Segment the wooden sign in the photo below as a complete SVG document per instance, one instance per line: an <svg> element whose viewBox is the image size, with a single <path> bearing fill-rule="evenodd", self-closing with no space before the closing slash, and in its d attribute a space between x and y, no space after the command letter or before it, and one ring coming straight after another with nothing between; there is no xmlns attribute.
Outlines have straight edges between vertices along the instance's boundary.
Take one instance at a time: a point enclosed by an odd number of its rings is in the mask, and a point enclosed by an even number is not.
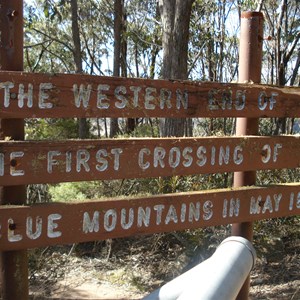
<svg viewBox="0 0 300 300"><path fill-rule="evenodd" d="M294 168L300 166L300 147L299 136L281 136L277 137L231 137L187 138L171 138L84 140L52 141L4 141L0 142L0 179L1 185L17 185L35 183L54 183L72 181L79 181L167 176L178 175L185 175L266 169L285 168Z"/></svg>
<svg viewBox="0 0 300 300"><path fill-rule="evenodd" d="M300 211L300 184L288 184L271 187L257 187L171 194L139 198L133 198L74 203L58 203L30 206L0 206L0 250L3 251L39 247L58 244L76 243L142 234L164 232L241 222L245 222L269 218L297 215Z"/></svg>
<svg viewBox="0 0 300 300"><path fill-rule="evenodd" d="M280 88L263 85L245 84L224 84L212 82L196 82L107 77L72 74L44 74L0 71L0 118L39 118L102 117L208 117L300 117L300 88Z"/></svg>

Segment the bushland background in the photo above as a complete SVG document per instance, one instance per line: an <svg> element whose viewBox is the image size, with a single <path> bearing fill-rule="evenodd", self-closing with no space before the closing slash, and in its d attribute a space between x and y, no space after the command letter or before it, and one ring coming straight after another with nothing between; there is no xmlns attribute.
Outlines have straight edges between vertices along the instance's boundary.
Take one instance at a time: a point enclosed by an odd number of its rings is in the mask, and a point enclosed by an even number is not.
<svg viewBox="0 0 300 300"><path fill-rule="evenodd" d="M234 1L178 0L84 0L26 0L25 5L25 71L49 73L78 73L128 77L182 79L205 81L236 82L238 77L238 54L240 19L241 12L247 10L263 11L265 17L262 80L265 84L300 86L300 6L298 0ZM31 292L33 298L49 297L102 298L130 298L139 297L173 278L213 253L216 247L230 232L230 226L218 227L132 238L101 241L91 243L35 249L29 251ZM184 136L213 136L234 135L236 122L234 118L175 120L170 119L162 120L153 118L121 119L94 118L90 119L26 119L26 139L49 139L135 137ZM299 299L299 228L300 218L295 217L255 222L254 244L258 252L258 262L252 274L251 298L256 299ZM166 192L189 191L230 187L232 183L232 173L180 177L88 182L47 185L30 185L27 190L29 203L60 201L83 201L96 198L134 195L157 194ZM299 118L260 119L259 135L300 134ZM299 169L257 172L257 184L299 181Z"/></svg>

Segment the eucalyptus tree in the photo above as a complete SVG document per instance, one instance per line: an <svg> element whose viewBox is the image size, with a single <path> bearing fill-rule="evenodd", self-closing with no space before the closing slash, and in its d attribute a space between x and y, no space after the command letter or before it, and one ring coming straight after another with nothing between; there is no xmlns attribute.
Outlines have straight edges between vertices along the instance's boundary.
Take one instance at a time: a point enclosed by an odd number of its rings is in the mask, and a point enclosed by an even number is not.
<svg viewBox="0 0 300 300"><path fill-rule="evenodd" d="M265 43L265 56L263 73L265 82L282 86L287 85L300 85L300 78L299 74L300 62L300 10L299 1L295 0L268 0L262 2L262 10L265 16L265 36L269 38ZM275 134L284 133L293 133L294 118L278 118L276 119L272 119L272 129Z"/></svg>
<svg viewBox="0 0 300 300"><path fill-rule="evenodd" d="M127 73L129 77L151 78L151 80L160 76L160 58L159 53L161 50L161 24L157 0L148 0L144 1L132 0L128 0L126 3L126 14L127 20L126 24L127 50L127 61L126 63L128 72ZM131 119L127 119L126 133L134 132L138 125L146 126L153 125L153 119L149 118L141 118Z"/></svg>
<svg viewBox="0 0 300 300"><path fill-rule="evenodd" d="M238 4L234 1L218 1L196 0L193 6L191 17L189 49L188 66L188 73L189 79L206 81L231 82L236 80L238 71L238 56L239 10ZM203 134L203 130L207 135L222 134L229 134L233 132L234 124L234 118L211 119L202 119L194 119L194 134Z"/></svg>
<svg viewBox="0 0 300 300"><path fill-rule="evenodd" d="M72 1L62 0L58 1L52 0L34 0L25 6L25 57L26 69L31 72L56 73L81 73L102 75L110 71L103 68L109 52L107 46L112 38L111 8L106 1L94 0L85 1L79 0ZM83 138L89 136L89 122L85 119L78 119L79 137Z"/></svg>
<svg viewBox="0 0 300 300"><path fill-rule="evenodd" d="M129 76L145 78L154 78L160 76L160 70L159 68L160 62L156 60L159 59L159 53L161 49L161 24L157 0L148 0L144 1L134 0L126 0L127 24L128 60L127 66Z"/></svg>
<svg viewBox="0 0 300 300"><path fill-rule="evenodd" d="M111 50L109 46L113 38L113 24L112 19L113 9L108 1L94 0L83 1L83 0L72 1L68 0L34 0L25 6L25 39L26 59L27 67L33 71L43 71L42 68L48 68L48 72L65 72L74 73L78 67L78 60L80 53L77 51L79 43L81 48L82 72L89 74L111 75L111 70L104 69L103 67L106 62L108 54ZM74 26L76 22L74 17L77 17L78 29L78 33L72 34L76 30ZM72 21L72 6L75 11L73 9L73 24ZM75 13L76 9L75 4L77 4L77 14Z"/></svg>
<svg viewBox="0 0 300 300"><path fill-rule="evenodd" d="M123 0L114 0L114 38L113 61L113 76L119 77L121 72L124 76L126 72L127 73L124 69L124 61L126 61L126 56L127 50L125 37L126 27L125 21L124 2ZM110 137L115 137L120 131L118 123L118 118L110 118ZM122 65L122 70L120 69Z"/></svg>
<svg viewBox="0 0 300 300"><path fill-rule="evenodd" d="M166 79L187 79L187 72L189 32L190 18L194 0L178 0L174 1L170 0L159 0L159 6L162 23L162 38L163 54L162 77ZM182 118L173 119L171 118L166 118L163 123L161 130L163 136L178 136L191 135L191 126L187 126L186 120Z"/></svg>

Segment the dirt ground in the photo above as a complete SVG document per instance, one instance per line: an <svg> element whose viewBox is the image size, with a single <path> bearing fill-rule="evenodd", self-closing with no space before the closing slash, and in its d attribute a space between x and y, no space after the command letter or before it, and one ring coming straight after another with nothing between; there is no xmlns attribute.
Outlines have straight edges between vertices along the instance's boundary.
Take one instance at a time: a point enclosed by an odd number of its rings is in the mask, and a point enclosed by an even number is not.
<svg viewBox="0 0 300 300"><path fill-rule="evenodd" d="M215 229L209 229L207 234L211 237L203 244L199 244L194 248L187 248L185 236L181 234L155 235L129 239L121 239L78 245L32 250L30 257L31 268L30 279L30 292L31 298L36 300L53 299L140 299L168 281L175 277L197 262L204 260L214 252L216 247L226 234L226 230ZM251 273L250 300L276 299L296 300L300 299L300 231L299 220L294 225L293 233L287 233L281 228L276 235L271 238L256 233L254 244L258 257L255 267Z"/></svg>

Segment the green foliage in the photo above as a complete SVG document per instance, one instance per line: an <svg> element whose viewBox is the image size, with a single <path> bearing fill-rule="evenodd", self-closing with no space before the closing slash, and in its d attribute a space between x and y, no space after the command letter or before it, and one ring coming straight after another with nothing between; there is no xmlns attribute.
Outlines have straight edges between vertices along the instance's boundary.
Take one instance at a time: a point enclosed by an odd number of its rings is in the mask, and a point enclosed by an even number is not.
<svg viewBox="0 0 300 300"><path fill-rule="evenodd" d="M257 171L257 184L260 185L276 184L280 183L299 182L300 182L300 168L297 168L293 169L283 169L269 170L265 170Z"/></svg>
<svg viewBox="0 0 300 300"><path fill-rule="evenodd" d="M149 122L142 122L137 126L135 127L134 131L127 135L122 135L122 137L158 137L160 136L159 129L158 120L149 120Z"/></svg>
<svg viewBox="0 0 300 300"><path fill-rule="evenodd" d="M239 9L242 11L255 11L257 7L257 2L259 1L248 0L244 0L242 1L238 1Z"/></svg>
<svg viewBox="0 0 300 300"><path fill-rule="evenodd" d="M194 127L194 135L197 136L230 136L234 134L235 132L235 118L199 118L194 121L195 126Z"/></svg>
<svg viewBox="0 0 300 300"><path fill-rule="evenodd" d="M49 192L49 185L45 184L32 184L27 186L27 204L32 205L32 204L43 203L51 202L52 201L51 196Z"/></svg>
<svg viewBox="0 0 300 300"><path fill-rule="evenodd" d="M195 0L190 25L189 60L189 78L200 80L231 81L237 78L237 74L239 13L243 10L255 9L258 1L215 1ZM70 2L65 0L35 0L33 4L25 4L25 70L32 72L75 72ZM160 194L166 191L175 193L228 187L232 185L232 174L221 173L190 176L177 176L161 178L119 180L59 184L50 187L50 193L54 201L65 201L134 195ZM125 1L126 19L126 33L127 57L123 57L129 76L151 77L159 77L161 65L161 38L162 30L156 0L141 1ZM113 48L113 1L91 0L86 1L78 0L78 14L84 72L90 74L110 74ZM26 123L26 139L45 140L77 138L78 124L76 119L28 119ZM235 134L235 118L223 118L209 119L203 118L194 120L194 128L195 136L228 136ZM282 32L282 47L289 49L299 31L299 9L296 1L292 0L284 18L287 31ZM291 170L259 171L257 175L257 183L261 184L300 181L299 169ZM160 137L159 119L141 119L133 132L123 137ZM267 30L277 28L279 1L264 1L264 9L268 10ZM278 125L278 119L260 119L260 135L273 135ZM276 74L273 60L271 65L264 65L263 75L269 83L277 81L268 74ZM274 49L271 43L265 42L264 57L274 57ZM98 130L98 138L103 131L98 123L90 120L91 136ZM293 71L290 65L286 71L286 78L290 78ZM126 133L126 125L124 121L122 127ZM291 120L287 120L286 124L293 124ZM295 53L290 56L296 61Z"/></svg>
<svg viewBox="0 0 300 300"><path fill-rule="evenodd" d="M83 193L86 191L86 187L81 183L62 183L54 186L50 186L49 190L52 197L52 200L56 202L66 202L83 200L87 198L85 194Z"/></svg>
<svg viewBox="0 0 300 300"><path fill-rule="evenodd" d="M26 139L31 140L41 140L46 139L51 140L64 139L68 139L77 138L78 134L78 124L75 119L27 119L25 125L25 129Z"/></svg>
<svg viewBox="0 0 300 300"><path fill-rule="evenodd" d="M74 53L74 45L73 41L70 2L63 0L59 1L53 0L36 0L31 4L25 5L25 70L32 72L57 73L72 73L76 70L73 53ZM108 1L92 0L86 1L78 0L78 14L80 22L82 57L85 72L91 74L101 74L102 60L106 60L108 51L108 38L112 36L112 20L111 22L112 7Z"/></svg>

